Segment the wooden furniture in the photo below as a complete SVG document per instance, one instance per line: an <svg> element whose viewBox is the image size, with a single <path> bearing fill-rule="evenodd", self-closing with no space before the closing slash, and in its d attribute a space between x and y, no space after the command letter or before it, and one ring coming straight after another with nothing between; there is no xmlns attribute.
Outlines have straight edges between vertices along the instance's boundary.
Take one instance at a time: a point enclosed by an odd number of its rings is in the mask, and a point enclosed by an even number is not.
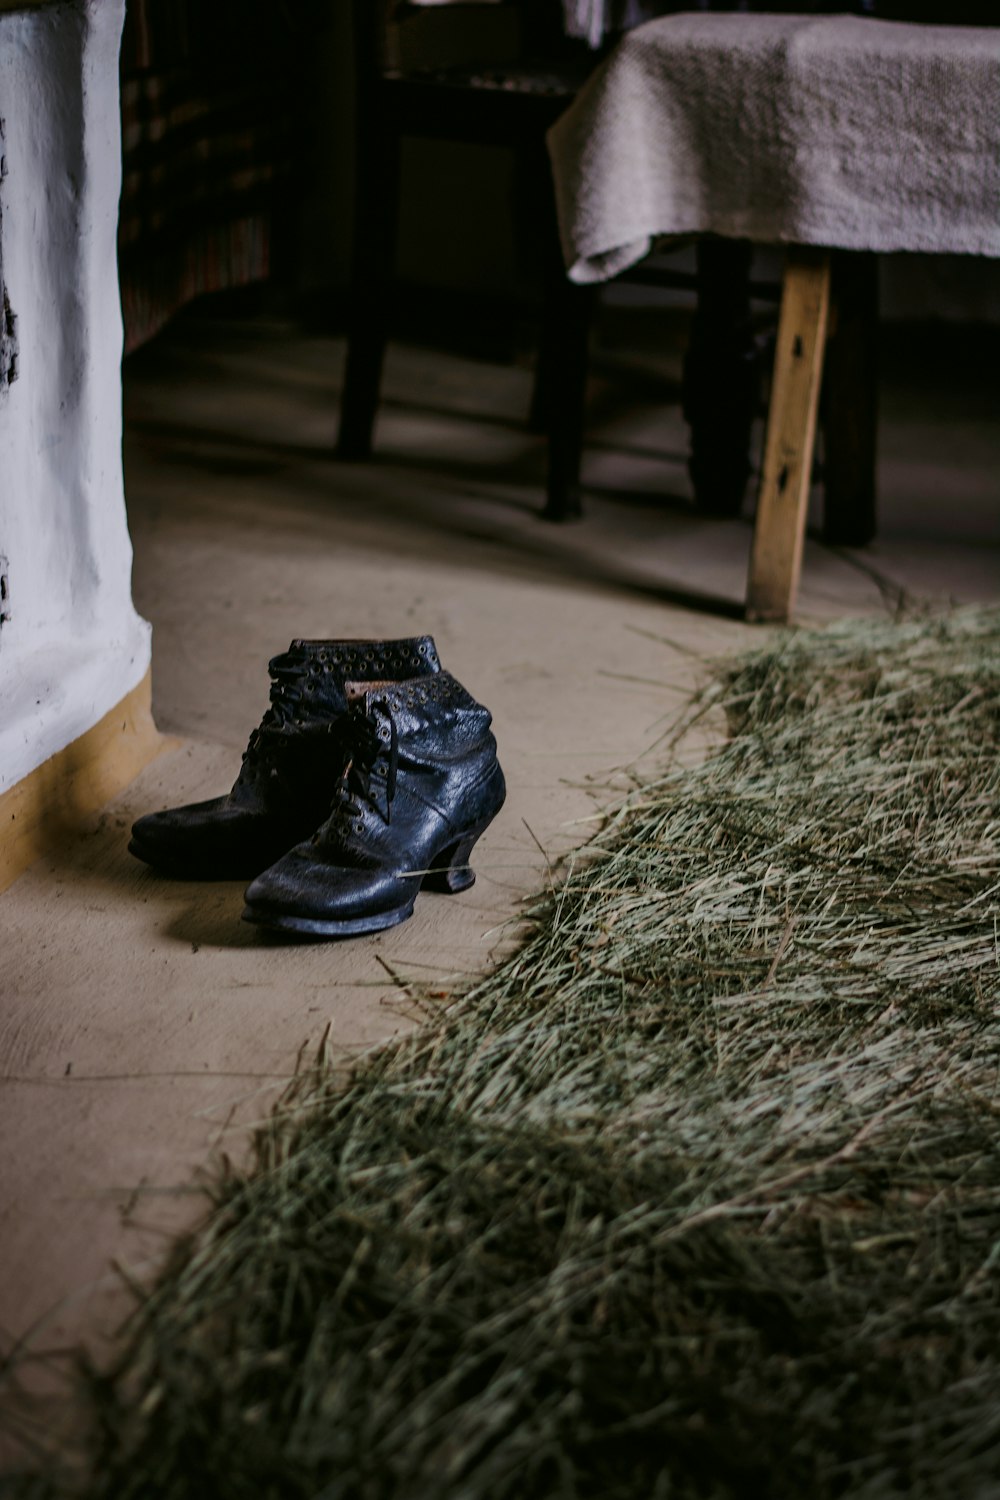
<svg viewBox="0 0 1000 1500"><path fill-rule="evenodd" d="M822 379L827 410L827 539L858 544L874 529L876 253L895 251L1000 256L1000 125L987 104L1000 80L1000 32L951 26L899 25L844 14L818 19L798 14L700 16L689 13L652 22L620 45L549 136L570 263L576 277L596 281L635 262L658 234L698 234L788 247L746 606L751 619L785 620L792 612L800 568Z"/></svg>
<svg viewBox="0 0 1000 1500"><path fill-rule="evenodd" d="M788 256L776 344L775 364L751 558L746 610L750 620L786 620L789 615L798 584L810 484L820 385L830 306L830 252L796 247Z"/></svg>
<svg viewBox="0 0 1000 1500"><path fill-rule="evenodd" d="M746 618L756 621L788 621L798 590L817 427L824 427L823 481L824 487L823 540L831 545L862 546L875 536L878 391L878 277L876 256L871 253L799 246L788 249L746 596ZM928 24L995 26L995 10L984 0L870 0L858 8L879 19ZM739 444L743 435L731 427L731 438ZM738 283L731 283L730 297L738 297Z"/></svg>
<svg viewBox="0 0 1000 1500"><path fill-rule="evenodd" d="M265 0L128 0L120 53L123 176L118 229L119 267L126 354L148 341L183 304L205 293L246 286L274 275L294 217L290 210L296 129L302 130L294 105L302 84L296 48L309 40L307 17L292 5L280 26L275 24L274 7Z"/></svg>
<svg viewBox="0 0 1000 1500"><path fill-rule="evenodd" d="M544 518L559 522L579 516L589 332L596 290L567 280L561 249L545 137L600 58L563 37L559 0L508 0L517 15L521 37L518 59L497 63L402 70L388 54L387 37L392 21L419 26L419 8L383 0L353 0L353 18L357 108L355 231L347 356L337 452L347 461L370 457L385 348L395 253L402 140L413 136L510 147L515 153L522 216L530 219L542 284L542 310L538 361L530 421L549 440ZM719 241L697 247L697 274L641 267L630 278L696 291L699 309L685 366L683 401L691 433L691 470L697 502L709 514L737 514L749 474L749 436L757 405L758 367L750 324L749 247Z"/></svg>
<svg viewBox="0 0 1000 1500"><path fill-rule="evenodd" d="M593 64L592 56L562 39L557 8L530 3L520 7L521 47L517 61L405 71L393 67L385 52L389 11L405 20L407 8L384 0L354 0L353 13L357 111L355 234L347 361L342 399L338 454L348 460L370 455L387 333L387 311L394 266L402 140L411 136L509 147L514 150L521 197L535 223L543 276L543 327L532 416L549 437L548 515L559 519L577 510L587 334L592 293L569 283L564 274L545 144L545 132L567 106Z"/></svg>

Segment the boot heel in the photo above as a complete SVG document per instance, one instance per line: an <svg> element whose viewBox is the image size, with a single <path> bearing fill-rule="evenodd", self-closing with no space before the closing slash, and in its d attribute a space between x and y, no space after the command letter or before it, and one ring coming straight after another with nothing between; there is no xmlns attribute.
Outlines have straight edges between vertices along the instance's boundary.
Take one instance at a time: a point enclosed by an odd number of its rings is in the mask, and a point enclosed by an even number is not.
<svg viewBox="0 0 1000 1500"><path fill-rule="evenodd" d="M439 853L434 860L431 868L422 883L424 889L453 894L466 890L474 884L476 877L469 865L472 849L484 830L480 828L465 834Z"/></svg>

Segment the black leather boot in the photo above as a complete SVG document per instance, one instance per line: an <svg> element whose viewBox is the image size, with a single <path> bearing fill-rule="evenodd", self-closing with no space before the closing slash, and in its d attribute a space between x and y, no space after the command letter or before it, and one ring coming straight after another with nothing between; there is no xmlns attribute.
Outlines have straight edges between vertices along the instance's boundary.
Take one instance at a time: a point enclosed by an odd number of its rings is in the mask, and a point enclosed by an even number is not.
<svg viewBox="0 0 1000 1500"><path fill-rule="evenodd" d="M262 871L303 838L311 834L328 813L343 764L336 728L348 709L344 683L424 678L441 671L433 640L428 636L392 641L293 641L288 651L270 661L270 706L250 739L237 780L228 795L141 817L133 826L129 849L134 855L174 876L202 879L248 879Z"/></svg>
<svg viewBox="0 0 1000 1500"><path fill-rule="evenodd" d="M345 749L345 767L331 815L310 840L299 844L249 885L244 920L279 930L315 936L351 936L390 927L410 917L421 886L455 893L470 887L475 877L468 864L473 845L503 805L506 784L497 760L490 713L446 672L432 678L396 684L373 684L363 691L338 731Z"/></svg>

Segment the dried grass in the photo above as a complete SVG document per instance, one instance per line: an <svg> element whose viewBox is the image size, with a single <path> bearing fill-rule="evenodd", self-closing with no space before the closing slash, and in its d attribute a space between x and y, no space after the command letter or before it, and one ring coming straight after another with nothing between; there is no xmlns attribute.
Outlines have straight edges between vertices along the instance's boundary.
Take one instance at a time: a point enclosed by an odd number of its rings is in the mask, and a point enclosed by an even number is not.
<svg viewBox="0 0 1000 1500"><path fill-rule="evenodd" d="M527 939L498 969L345 1080L321 1067L300 1078L260 1140L253 1170L217 1184L217 1209L139 1310L119 1370L93 1387L103 1441L89 1500L507 1500L684 1497L995 1497L1000 1495L1000 979L996 914L1000 877L1000 615L983 611L900 624L859 624L783 637L769 650L723 664L693 713L724 708L732 737L698 769L670 770L630 798L531 910Z"/></svg>

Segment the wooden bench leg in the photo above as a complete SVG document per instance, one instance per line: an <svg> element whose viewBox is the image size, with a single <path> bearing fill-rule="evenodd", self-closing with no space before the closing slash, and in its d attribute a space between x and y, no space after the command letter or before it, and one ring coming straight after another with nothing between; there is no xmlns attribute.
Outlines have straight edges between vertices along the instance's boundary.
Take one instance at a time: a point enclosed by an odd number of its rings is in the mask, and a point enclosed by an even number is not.
<svg viewBox="0 0 1000 1500"><path fill-rule="evenodd" d="M811 476L819 394L830 299L830 257L827 251L804 246L789 249L785 270L764 455L751 554L746 605L747 619L759 621L787 621L793 608L801 564Z"/></svg>

